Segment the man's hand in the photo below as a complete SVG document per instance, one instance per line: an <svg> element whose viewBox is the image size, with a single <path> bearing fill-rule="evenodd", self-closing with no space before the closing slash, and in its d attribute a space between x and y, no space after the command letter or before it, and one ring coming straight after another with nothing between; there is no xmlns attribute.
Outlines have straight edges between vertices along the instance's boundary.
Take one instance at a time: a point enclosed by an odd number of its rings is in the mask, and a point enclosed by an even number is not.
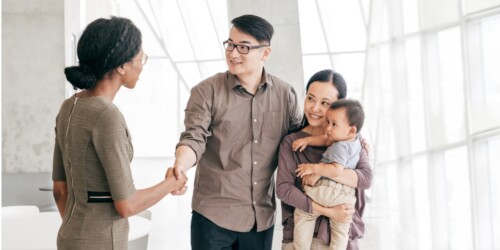
<svg viewBox="0 0 500 250"><path fill-rule="evenodd" d="M299 152L301 152L306 149L307 145L308 147L308 142L307 137L306 137L295 140L292 144L292 150L295 151L299 150Z"/></svg>
<svg viewBox="0 0 500 250"><path fill-rule="evenodd" d="M175 176L175 172L173 168L168 168L165 178L167 179L167 181L171 182L173 187L173 191L170 193L173 195L183 195L187 190L187 186L185 186L187 179L186 175L181 172L180 172L179 176Z"/></svg>

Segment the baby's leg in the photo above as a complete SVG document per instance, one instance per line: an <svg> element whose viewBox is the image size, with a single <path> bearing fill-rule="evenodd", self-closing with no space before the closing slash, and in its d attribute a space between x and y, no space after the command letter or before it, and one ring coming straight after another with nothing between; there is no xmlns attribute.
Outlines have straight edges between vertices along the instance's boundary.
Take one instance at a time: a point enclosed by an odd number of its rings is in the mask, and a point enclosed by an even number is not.
<svg viewBox="0 0 500 250"><path fill-rule="evenodd" d="M331 238L330 245L330 249L335 250L345 250L347 247L349 236L350 223L343 223L335 222L330 219ZM355 192L353 188L340 184L336 184L335 188L337 196L335 200L336 205L341 204L351 204L354 206L356 201Z"/></svg>
<svg viewBox="0 0 500 250"><path fill-rule="evenodd" d="M299 209L295 209L294 216L294 224L293 244L295 250L309 250L312 242L316 220L319 216L311 214Z"/></svg>

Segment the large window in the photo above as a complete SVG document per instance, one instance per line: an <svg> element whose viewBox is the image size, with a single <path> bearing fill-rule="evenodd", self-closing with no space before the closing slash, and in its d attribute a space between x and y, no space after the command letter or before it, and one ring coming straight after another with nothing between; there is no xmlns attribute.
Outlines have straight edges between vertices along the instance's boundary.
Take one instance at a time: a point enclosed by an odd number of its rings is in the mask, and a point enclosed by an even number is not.
<svg viewBox="0 0 500 250"><path fill-rule="evenodd" d="M387 240L375 246L371 245L369 249L500 249L500 198L499 154L500 118L498 111L500 104L500 41L500 1L448 0L439 1L427 0L371 0L368 27L365 79L362 90L363 102L367 115L366 129L374 145L374 180L387 182L387 188L383 189L375 183L372 192L373 198L368 205L367 234L374 230L388 231ZM381 217L388 221L382 226L370 222ZM387 197L376 194L384 191L388 192Z"/></svg>
<svg viewBox="0 0 500 250"><path fill-rule="evenodd" d="M318 71L324 69L333 69L343 75L347 83L348 89L348 98L361 99L361 93L362 83L364 79L364 66L366 42L366 14L363 10L366 6L366 1L337 1L321 0L315 1L299 0L299 11L302 49L303 57L304 85L312 75Z"/></svg>
<svg viewBox="0 0 500 250"><path fill-rule="evenodd" d="M116 105L120 107L126 119L132 135L135 156L142 157L173 157L175 150L175 146L183 129L184 109L190 93L190 88L197 84L203 79L227 69L224 59L224 53L222 42L228 34L227 15L227 7L225 1L208 0L176 1L151 0L147 1L117 0L118 8L118 15L129 18L140 28L143 36L143 51L150 56L136 88L131 91L124 90L119 92L115 100Z"/></svg>

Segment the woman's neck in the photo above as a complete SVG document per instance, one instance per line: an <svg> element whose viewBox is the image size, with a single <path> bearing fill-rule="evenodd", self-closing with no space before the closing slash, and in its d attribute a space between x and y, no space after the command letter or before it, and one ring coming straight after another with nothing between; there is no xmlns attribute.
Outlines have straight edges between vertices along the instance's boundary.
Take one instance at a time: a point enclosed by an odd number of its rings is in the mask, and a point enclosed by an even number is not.
<svg viewBox="0 0 500 250"><path fill-rule="evenodd" d="M97 96L101 96L107 99L112 102L114 99L121 86L121 84L115 80L109 78L105 78L97 82L94 88L85 90L77 94L77 97L81 98Z"/></svg>
<svg viewBox="0 0 500 250"><path fill-rule="evenodd" d="M322 135L326 132L324 127L314 127L310 125L309 125L305 127L301 130L313 136L320 135Z"/></svg>

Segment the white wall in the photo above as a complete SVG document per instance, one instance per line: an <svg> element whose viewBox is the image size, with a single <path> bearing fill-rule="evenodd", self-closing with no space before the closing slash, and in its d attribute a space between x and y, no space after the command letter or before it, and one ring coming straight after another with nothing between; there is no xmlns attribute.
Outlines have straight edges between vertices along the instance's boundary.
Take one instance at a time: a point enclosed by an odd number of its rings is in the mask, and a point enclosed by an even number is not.
<svg viewBox="0 0 500 250"><path fill-rule="evenodd" d="M4 0L2 12L2 61L2 124L3 148L2 153L3 173L30 172L42 172L51 170L55 119L60 104L64 98L64 76L63 72L64 64L64 0L49 0L45 1L29 0Z"/></svg>

